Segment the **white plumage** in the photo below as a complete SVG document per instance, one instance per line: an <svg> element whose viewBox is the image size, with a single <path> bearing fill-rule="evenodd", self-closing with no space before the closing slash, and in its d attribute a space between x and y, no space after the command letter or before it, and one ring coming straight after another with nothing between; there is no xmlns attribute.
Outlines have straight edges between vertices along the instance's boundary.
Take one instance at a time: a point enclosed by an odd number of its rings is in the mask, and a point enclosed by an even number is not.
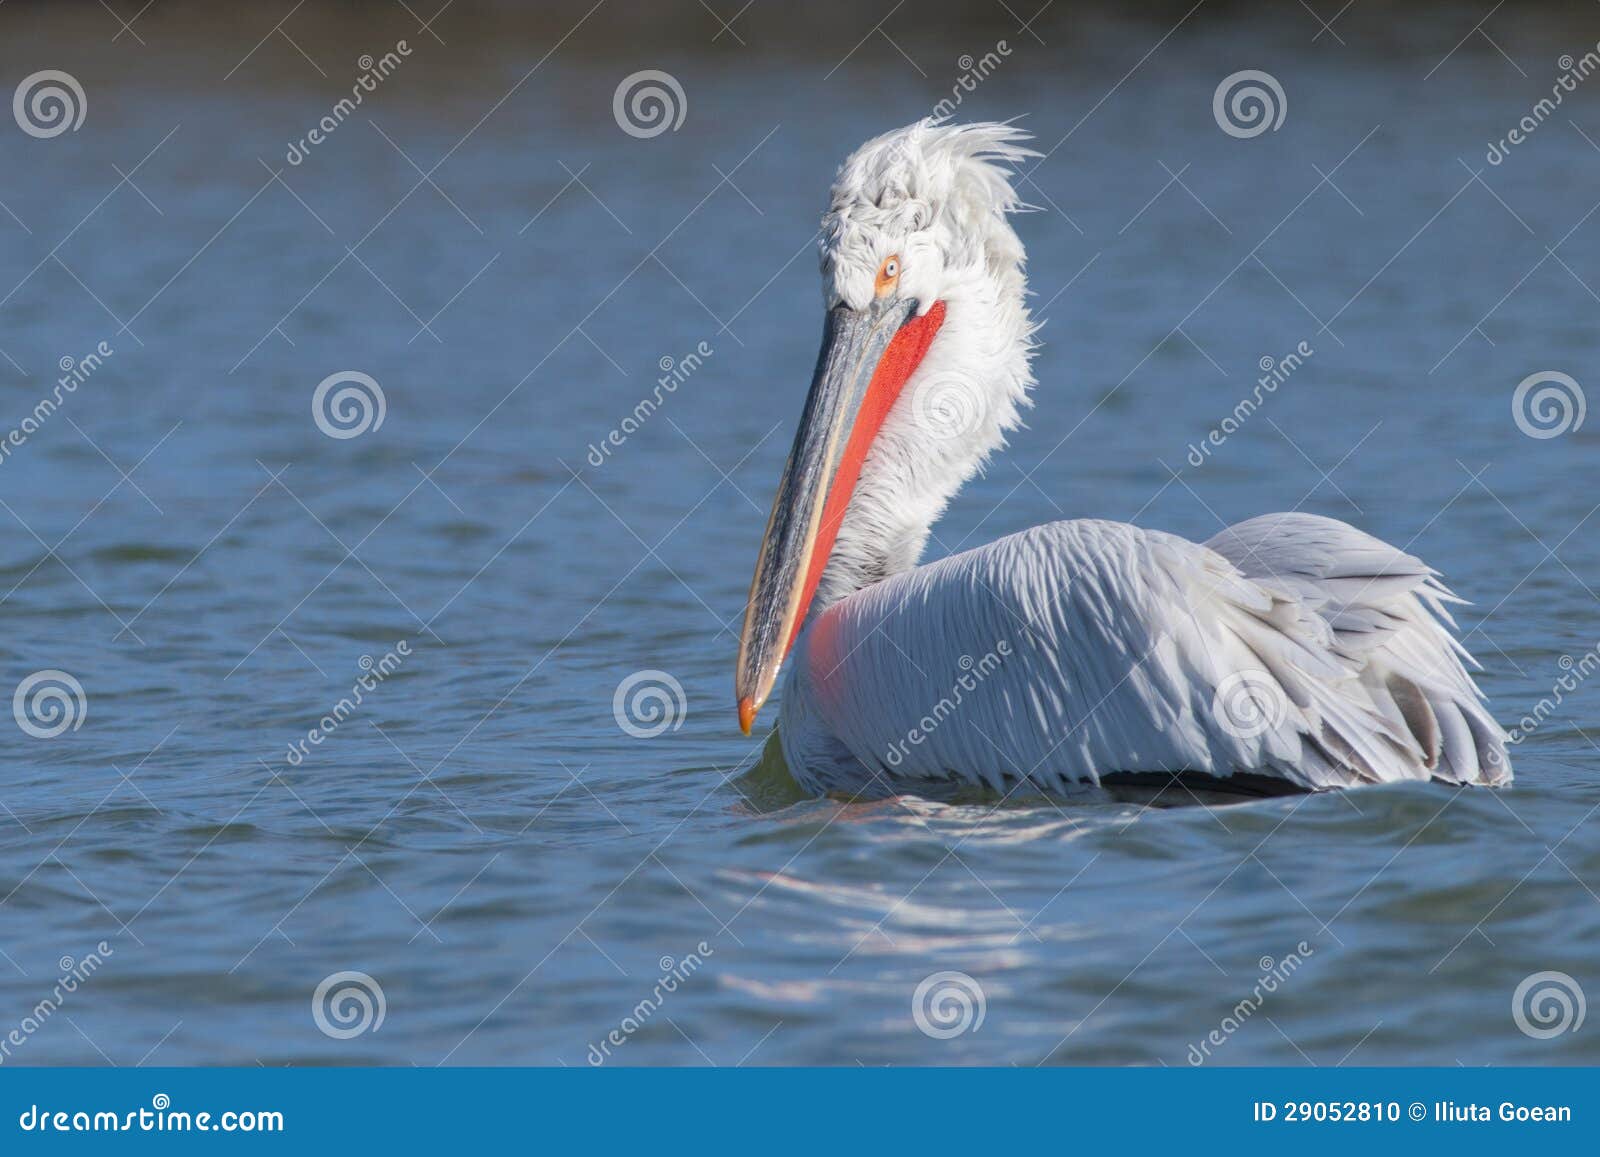
<svg viewBox="0 0 1600 1157"><path fill-rule="evenodd" d="M1120 772L1271 776L1305 790L1434 777L1461 783L1497 783L1510 779L1500 730L1483 709L1449 637L1434 616L1449 595L1416 560L1344 524L1307 514L1258 517L1203 547L1169 534L1104 521L1057 521L892 577L829 606L803 633L793 654L778 727L786 759L801 783L816 791L913 790L920 782L954 780L1008 791L1022 783L1053 792Z"/></svg>
<svg viewBox="0 0 1600 1157"><path fill-rule="evenodd" d="M1018 207L1004 165L1029 155L1016 128L1000 125L945 126L925 121L865 144L840 170L825 223L822 262L827 307L855 315L904 299L919 317L943 302L945 318L872 440L791 655L778 729L790 771L809 790L883 795L953 784L1060 792L1076 784L1208 776L1252 791L1317 789L1432 778L1463 784L1505 784L1512 778L1503 736L1463 664L1472 660L1446 629L1453 596L1421 561L1346 524L1309 514L1271 514L1231 527L1202 546L1169 534L1101 520L1054 522L925 566L916 566L932 524L956 490L1004 440L1031 385L1032 326L1024 304L1023 248L1005 215ZM741 684L766 694L753 676L787 605L776 573L784 552L769 547L771 562L758 570L741 658ZM808 433L803 427L778 502L804 488L792 478ZM891 295L881 282L891 256L903 270Z"/></svg>

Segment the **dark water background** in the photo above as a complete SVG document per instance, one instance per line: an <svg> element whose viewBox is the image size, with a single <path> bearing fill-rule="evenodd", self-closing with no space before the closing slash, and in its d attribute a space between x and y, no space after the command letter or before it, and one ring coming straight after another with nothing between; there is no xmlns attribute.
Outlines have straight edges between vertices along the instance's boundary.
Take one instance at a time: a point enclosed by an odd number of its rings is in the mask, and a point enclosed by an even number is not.
<svg viewBox="0 0 1600 1157"><path fill-rule="evenodd" d="M1214 1051L1217 1063L1600 1062L1596 1025L1538 1040L1515 1027L1512 995L1525 976L1553 969L1600 993L1599 688L1578 685L1516 751L1517 786L1499 794L1413 786L1207 810L1082 802L1007 808L797 800L734 727L730 670L756 543L807 380L820 322L811 238L835 164L863 138L925 114L1001 39L1009 54L961 103L962 118L1022 116L1047 151L1022 186L1041 211L1021 221L1045 344L1030 425L937 528L939 553L1062 516L1118 517L1200 538L1251 514L1294 507L1346 518L1428 559L1474 604L1461 619L1499 718L1512 725L1600 640L1595 420L1554 438L1527 437L1512 419L1512 391L1528 374L1555 370L1592 385L1600 305L1600 80L1588 80L1497 166L1485 155L1600 37L1600 8L1463 8L1356 3L1327 29L1303 6L1186 8L1123 24L1056 2L1037 16L996 5L722 11L698 4L563 6L534 18L464 1L431 10L314 2L211 11L159 2L125 31L102 5L0 7L0 91L45 68L70 72L88 97L80 130L37 140L0 118L0 426L19 426L71 358L114 351L0 467L0 684L59 669L84 687L82 725L49 740L0 729L0 1035L25 1021L70 963L106 944L104 962L4 1063L582 1063L692 953L695 971L612 1054L623 1063L1185 1063L1190 1050L1292 952L1300 968ZM1284 124L1250 140L1225 135L1212 116L1214 88L1242 68L1269 71L1287 94ZM327 438L312 420L312 391L339 370L369 373L385 394L384 424L354 439ZM614 89L643 68L672 73L688 102L679 130L637 140L613 119ZM383 991L382 1027L336 1040L311 1015L318 982L340 971L366 972ZM918 1031L912 994L938 971L964 972L983 991L983 1023L946 1040ZM612 710L620 681L654 669L684 688L674 728L647 740L624 733ZM1200 467L1187 458L1275 358L1306 341L1315 355ZM298 166L285 153L401 38L412 55ZM401 642L411 653L322 744L292 765L288 749ZM590 451L700 342L713 352L598 466Z"/></svg>

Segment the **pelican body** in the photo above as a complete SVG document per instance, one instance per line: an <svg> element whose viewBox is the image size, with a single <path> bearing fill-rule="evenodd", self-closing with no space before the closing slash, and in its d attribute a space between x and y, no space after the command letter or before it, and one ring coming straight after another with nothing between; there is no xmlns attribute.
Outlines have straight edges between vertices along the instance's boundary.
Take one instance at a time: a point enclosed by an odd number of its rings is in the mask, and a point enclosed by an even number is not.
<svg viewBox="0 0 1600 1157"><path fill-rule="evenodd" d="M1055 522L919 567L930 529L955 493L1003 443L1034 383L1023 247L1008 218L1020 208L1008 167L1034 154L1013 125L921 122L865 143L840 167L824 222L821 255L825 316L822 349L757 560L735 673L739 721L746 734L788 659L778 730L786 764L807 791L876 796L964 787L1061 793L1083 784L1193 782L1255 794L1429 779L1489 786L1511 782L1504 734L1484 707L1447 606L1458 599L1416 558L1340 521L1303 513L1261 515L1204 542L1097 519Z"/></svg>

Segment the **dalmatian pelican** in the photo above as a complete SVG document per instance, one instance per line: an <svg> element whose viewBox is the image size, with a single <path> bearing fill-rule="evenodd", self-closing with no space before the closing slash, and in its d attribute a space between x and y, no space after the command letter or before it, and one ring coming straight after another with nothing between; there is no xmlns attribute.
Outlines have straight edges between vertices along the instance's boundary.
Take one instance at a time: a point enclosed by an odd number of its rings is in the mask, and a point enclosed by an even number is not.
<svg viewBox="0 0 1600 1157"><path fill-rule="evenodd" d="M777 730L785 763L806 791L855 795L928 794L946 787L1063 793L1085 784L1196 782L1254 796L1415 780L1499 786L1512 779L1503 732L1484 707L1446 604L1459 601L1424 562L1345 523L1306 513L1264 514L1197 544L1169 533L1101 520L1056 521L926 565L918 564L932 525L961 486L1005 442L1034 383L1023 247L1008 217L1021 209L1010 166L1035 155L1015 125L925 120L867 142L844 162L833 185L820 243L825 318L821 351L758 555L737 658L735 699L745 735L788 660Z"/></svg>

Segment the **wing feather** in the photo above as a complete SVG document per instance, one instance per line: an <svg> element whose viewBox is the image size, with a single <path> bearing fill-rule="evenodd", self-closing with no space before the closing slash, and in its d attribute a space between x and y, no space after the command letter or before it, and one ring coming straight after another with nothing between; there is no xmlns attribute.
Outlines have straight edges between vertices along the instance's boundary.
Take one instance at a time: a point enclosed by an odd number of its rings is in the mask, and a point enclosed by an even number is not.
<svg viewBox="0 0 1600 1157"><path fill-rule="evenodd" d="M1451 594L1421 561L1341 523L1305 515L1281 515L1239 524L1203 547L1169 534L1098 520L1053 523L882 581L816 614L797 644L778 728L792 771L813 790L900 790L907 779L1059 790L1115 773L1196 773L1274 777L1303 790L1436 777L1465 783L1508 781L1503 739L1461 662L1466 654L1441 624Z"/></svg>
<svg viewBox="0 0 1600 1157"><path fill-rule="evenodd" d="M1441 582L1436 572L1418 559L1341 521L1303 513L1264 515L1225 530L1206 544L1258 581L1284 584L1310 602L1322 599L1322 610L1341 650L1361 663L1362 682L1376 708L1389 718L1402 720L1423 757L1423 767L1432 775L1455 782L1497 784L1511 780L1504 733L1483 706L1483 696L1466 668L1477 663L1449 629L1456 626L1446 604L1464 602Z"/></svg>

